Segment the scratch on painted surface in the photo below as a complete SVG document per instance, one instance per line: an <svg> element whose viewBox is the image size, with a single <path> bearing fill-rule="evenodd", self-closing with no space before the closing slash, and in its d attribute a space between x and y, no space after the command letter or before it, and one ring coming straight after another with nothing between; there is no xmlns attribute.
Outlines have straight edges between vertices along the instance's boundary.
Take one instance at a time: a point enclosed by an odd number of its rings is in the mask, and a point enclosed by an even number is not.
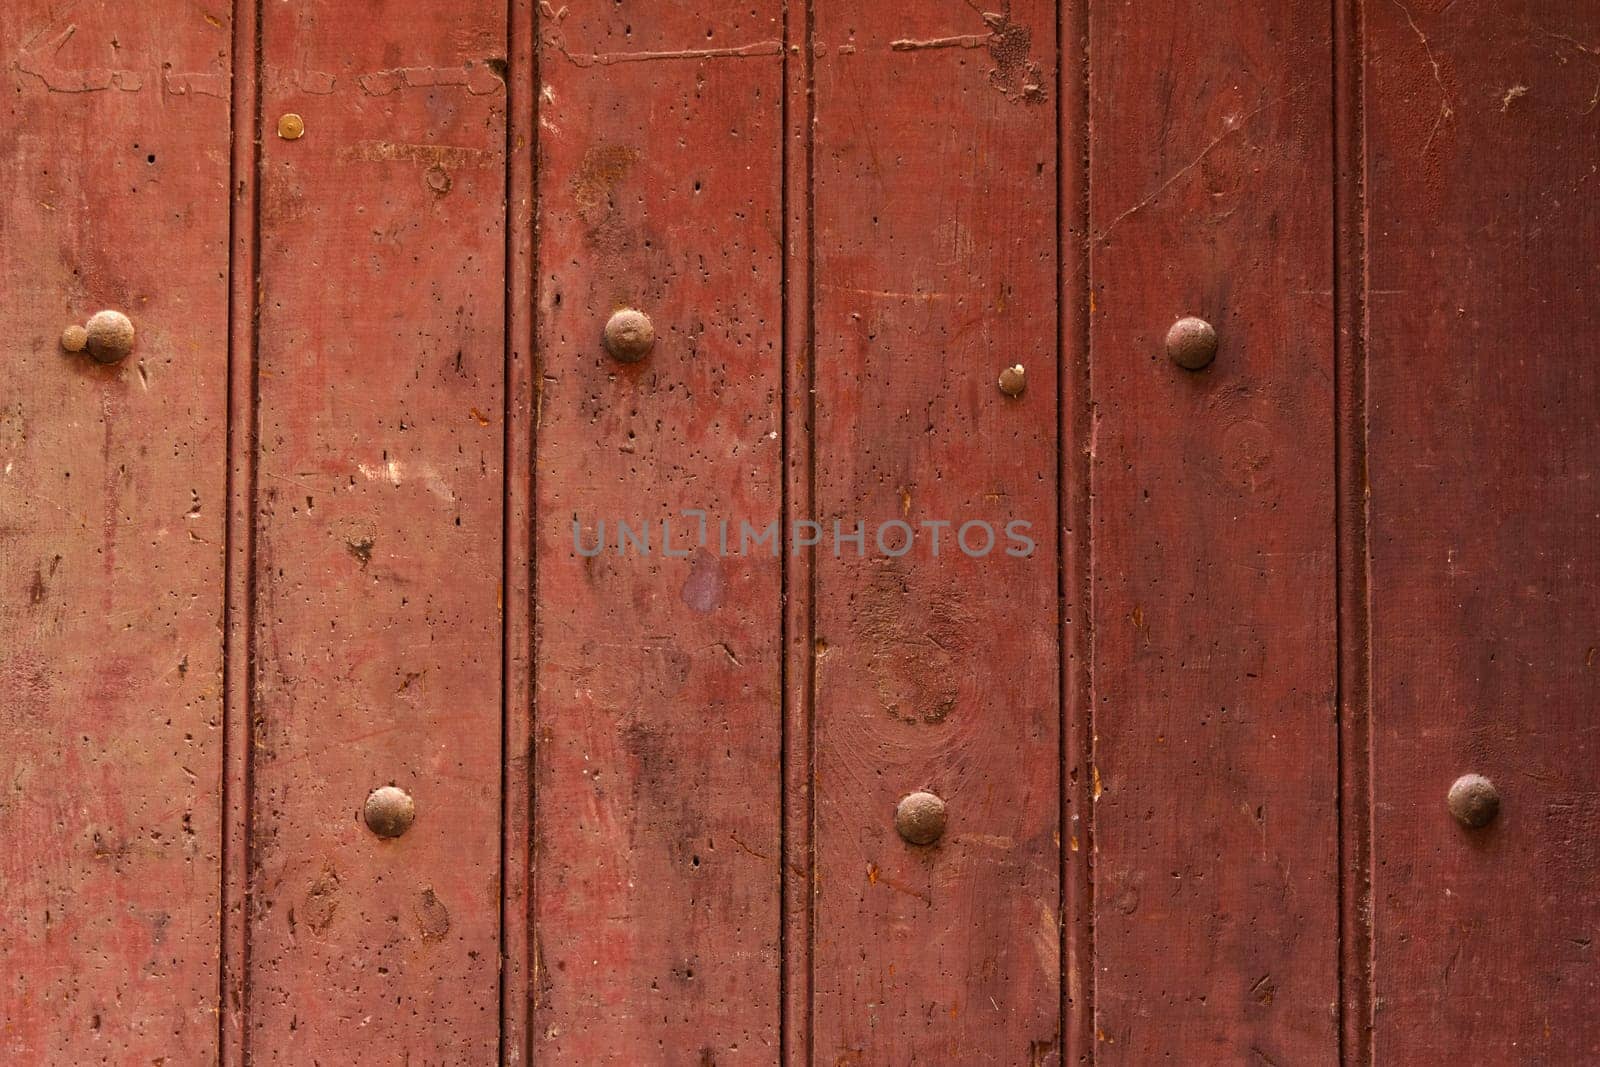
<svg viewBox="0 0 1600 1067"><path fill-rule="evenodd" d="M897 51L915 51L957 47L958 48L976 48L987 47L993 34L968 34L921 40L915 39L897 39L891 43L891 49Z"/></svg>
<svg viewBox="0 0 1600 1067"><path fill-rule="evenodd" d="M868 863L867 877L870 885L882 884L889 888L919 900L930 906L933 904L930 894L919 890L895 879L885 876L878 865L874 863Z"/></svg>
<svg viewBox="0 0 1600 1067"><path fill-rule="evenodd" d="M1148 207L1159 199L1181 179L1205 160L1222 142L1242 129L1254 118L1281 100L1288 100L1305 89L1307 84L1303 82L1291 88L1282 98L1266 100L1242 116L1228 116L1223 123L1223 129L1195 157L1164 180L1150 193L1130 207L1116 216L1102 229L1092 236L1095 241L1104 241L1117 226L1131 216Z"/></svg>
<svg viewBox="0 0 1600 1067"><path fill-rule="evenodd" d="M502 60L469 60L458 66L418 66L387 68L353 75L360 90L369 96L387 96L404 89L454 87L463 88L473 95L489 95L503 88ZM264 73L265 82L275 91L298 92L314 95L333 94L339 78L330 72L268 66Z"/></svg>
<svg viewBox="0 0 1600 1067"><path fill-rule="evenodd" d="M46 38L49 28L41 31L23 47L15 63L17 69L38 79L50 92L79 93L100 91L115 88L122 91L135 92L143 88L143 78L136 71L101 69L58 69L46 61L42 53L48 51L51 58L58 53L77 32L77 24L70 24L55 36Z"/></svg>
<svg viewBox="0 0 1600 1067"><path fill-rule="evenodd" d="M220 73L174 72L169 68L163 70L162 77L165 91L172 95L201 95L225 100L229 99L230 89L228 76Z"/></svg>
<svg viewBox="0 0 1600 1067"><path fill-rule="evenodd" d="M975 294L960 292L927 291L923 292L913 291L883 290L831 284L818 282L818 287L829 290L887 299L899 299L929 301L954 299L959 300L975 296Z"/></svg>
<svg viewBox="0 0 1600 1067"><path fill-rule="evenodd" d="M741 46L663 51L592 53L572 53L558 37L546 41L574 65L581 67L603 66L621 63L670 60L756 57L782 54L782 43L775 40L757 42Z"/></svg>
<svg viewBox="0 0 1600 1067"><path fill-rule="evenodd" d="M1422 148L1422 153L1425 157L1442 125L1453 117L1454 113L1451 103L1451 95L1443 79L1440 63L1433 52L1429 40L1418 25L1409 9L1398 0L1391 0L1404 16L1411 29L1421 44L1432 71L1433 78L1439 90L1440 96L1439 110L1432 129Z"/></svg>
<svg viewBox="0 0 1600 1067"><path fill-rule="evenodd" d="M264 78L268 86L275 91L301 92L314 95L328 95L333 93L337 78L330 72L285 68L268 65L264 70Z"/></svg>
<svg viewBox="0 0 1600 1067"><path fill-rule="evenodd" d="M1012 20L1009 10L999 13L984 11L972 0L967 2L989 28L986 34L965 34L926 39L899 39L892 41L890 46L893 51L911 52L951 48L987 48L994 65L989 73L990 84L1014 102L1041 103L1046 97L1042 67L1031 56L1031 29Z"/></svg>
<svg viewBox="0 0 1600 1067"><path fill-rule="evenodd" d="M357 82L363 92L373 96L385 96L404 88L463 87L472 95L489 95L502 88L504 83L491 65L486 62L469 61L458 67L442 67L430 66L402 67L371 72L357 76Z"/></svg>
<svg viewBox="0 0 1600 1067"><path fill-rule="evenodd" d="M345 158L369 162L406 161L453 169L472 166L483 167L495 164L499 158L496 153L469 147L370 140L360 140L345 151Z"/></svg>
<svg viewBox="0 0 1600 1067"><path fill-rule="evenodd" d="M1549 38L1567 44L1592 60L1600 61L1600 49L1584 45L1570 35L1541 29L1540 33ZM1600 71L1597 71L1595 87L1587 107L1579 113L1585 116L1593 113L1600 104ZM1557 57L1564 65L1567 60L1558 53Z"/></svg>
<svg viewBox="0 0 1600 1067"><path fill-rule="evenodd" d="M560 53L566 60L579 67L605 66L622 63L676 60L700 60L726 58L743 58L782 55L782 41L766 40L738 46L631 52L573 52L567 45L564 32L558 27L570 12L565 5L556 8L547 0L541 0L540 8L543 16L553 28L544 35L544 44Z"/></svg>

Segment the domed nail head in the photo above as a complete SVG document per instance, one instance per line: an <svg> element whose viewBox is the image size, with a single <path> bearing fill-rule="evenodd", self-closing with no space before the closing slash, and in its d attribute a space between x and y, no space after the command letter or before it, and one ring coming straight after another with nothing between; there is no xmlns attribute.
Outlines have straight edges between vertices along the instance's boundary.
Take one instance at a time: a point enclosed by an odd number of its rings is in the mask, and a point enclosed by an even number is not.
<svg viewBox="0 0 1600 1067"><path fill-rule="evenodd" d="M630 308L624 308L615 312L606 323L603 333L603 344L609 354L619 362L632 363L642 360L652 351L655 337L652 321L643 312Z"/></svg>
<svg viewBox="0 0 1600 1067"><path fill-rule="evenodd" d="M1026 387L1026 379L1023 365L1017 364L1002 370L998 380L998 386L1001 392L1007 396L1014 397L1021 395Z"/></svg>
<svg viewBox="0 0 1600 1067"><path fill-rule="evenodd" d="M1218 346L1216 330L1205 320L1193 316L1180 319L1171 326L1166 337L1166 348L1170 359L1179 366L1189 370L1199 370L1209 365L1215 358Z"/></svg>
<svg viewBox="0 0 1600 1067"><path fill-rule="evenodd" d="M91 357L100 363L109 364L120 362L130 354L134 345L135 333L133 325L127 316L117 311L106 310L95 313L88 321L85 328L85 347Z"/></svg>
<svg viewBox="0 0 1600 1067"><path fill-rule="evenodd" d="M940 840L947 824L947 814L945 802L934 794L920 790L905 797L898 804L895 817L896 830L906 842L916 845L928 845Z"/></svg>
<svg viewBox="0 0 1600 1067"><path fill-rule="evenodd" d="M363 812L364 821L370 830L379 837L390 839L400 837L410 828L415 818L415 803L407 792L395 786L382 786L372 791L366 801Z"/></svg>
<svg viewBox="0 0 1600 1067"><path fill-rule="evenodd" d="M1500 796L1492 781L1480 774L1470 773L1459 777L1452 785L1447 796L1447 807L1459 823L1468 828L1481 828L1496 819L1500 805Z"/></svg>

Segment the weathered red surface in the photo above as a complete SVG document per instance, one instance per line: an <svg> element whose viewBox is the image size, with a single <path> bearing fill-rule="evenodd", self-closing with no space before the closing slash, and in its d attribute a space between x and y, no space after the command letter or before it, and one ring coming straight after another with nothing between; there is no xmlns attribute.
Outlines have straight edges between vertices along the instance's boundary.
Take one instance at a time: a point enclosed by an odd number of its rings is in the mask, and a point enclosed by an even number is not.
<svg viewBox="0 0 1600 1067"><path fill-rule="evenodd" d="M541 385L537 433L537 593L534 890L536 1057L547 1063L772 1062L779 1043L780 561L767 553L737 554L739 523L762 529L779 517L781 479L781 27L778 4L717 3L688 9L586 2L541 17L537 172L540 227L537 270ZM656 326L656 349L640 363L619 364L599 344L608 316L624 305L644 311ZM617 553L617 521L654 524L649 555ZM603 523L608 550L586 559L574 551L574 521L590 546ZM709 547L698 547L699 520L682 509L709 511ZM718 519L731 522L734 552L721 552ZM663 555L661 520L671 521L673 553Z"/></svg>
<svg viewBox="0 0 1600 1067"><path fill-rule="evenodd" d="M0 898L0 1059L8 1063L787 1063L1575 1063L1600 1058L1596 747L1597 555L1594 165L1600 14L1569 3L1283 3L1197 14L1193 5L759 4L245 1L223 9L30 1L0 5L6 108L0 155ZM134 356L109 368L59 350L61 329L105 307L134 318ZM1030 522L1032 556L968 558L947 527L936 559L925 522ZM1207 370L1180 371L1160 351L1167 326L1190 313L1216 324L1222 351ZM923 788L947 800L950 826L937 845L909 846L894 831L895 802ZM1452 780L1486 773L1505 798L1498 822L1469 832L1443 806ZM624 366L600 348L605 319L627 305L654 319L655 352ZM416 797L416 825L382 841L359 818L368 791L393 782ZM818 520L822 544L782 558L739 537L781 520ZM913 551L887 559L873 533L891 519L918 529ZM651 527L651 553L617 551L618 520ZM995 379L1020 362L1028 388L1008 398Z"/></svg>
<svg viewBox="0 0 1600 1067"><path fill-rule="evenodd" d="M4 981L0 991L0 1059L8 1063L204 1062L216 1052L221 731L221 639L226 416L229 24L187 3L153 2L134 12L112 5L61 6L29 0L0 5L0 56L6 100L0 126L0 650L0 886ZM62 329L104 308L124 311L136 324L136 349L123 363L104 367L58 347Z"/></svg>
<svg viewBox="0 0 1600 1067"><path fill-rule="evenodd" d="M1156 2L1091 10L1090 186L1093 443L1095 982L1096 1062L1146 1064L1170 1057L1191 1062L1329 1063L1336 1058L1337 772L1334 641L1331 118L1328 5L1297 0L1199 20L1189 5ZM1212 321L1222 341L1215 364L1199 372L1179 369L1162 352L1167 327L1184 314Z"/></svg>
<svg viewBox="0 0 1600 1067"><path fill-rule="evenodd" d="M505 12L499 3L353 5L325 2L263 5L258 378L259 439L255 713L248 1051L253 1063L341 1062L358 1049L380 1048L389 1062L487 1062L499 1044L502 495L504 346ZM359 818L368 791L393 782L416 798L416 824L400 839L380 841ZM304 116L305 136L286 141L275 132L283 112Z"/></svg>
<svg viewBox="0 0 1600 1067"><path fill-rule="evenodd" d="M1600 919L1600 746L1593 713L1600 695L1600 486L1596 480L1600 370L1594 330L1599 221L1593 193L1600 143L1595 122L1600 12L1593 4L1519 2L1496 5L1375 5L1368 13L1369 358L1376 980L1375 1055L1388 1063L1580 1063L1600 1059L1596 940ZM1443 804L1452 780L1467 771L1489 775L1504 798L1497 822L1471 832L1454 823Z"/></svg>
<svg viewBox="0 0 1600 1067"><path fill-rule="evenodd" d="M816 1063L1035 1063L1053 1057L1059 1028L1059 699L1057 606L1055 5L1020 1L995 25L964 5L816 5L815 196L814 515L827 532L815 560L815 797L814 1055ZM924 848L905 844L893 828L897 800L923 788L945 799L951 822L941 842ZM1000 543L986 558L970 558L956 546L957 527L972 520L991 523ZM913 550L895 560L877 550L876 530L893 519L919 531ZM1027 521L1037 548L1027 559L1008 556L1005 525ZM996 388L1003 367L1024 365L1029 387L1015 399ZM867 523L867 558L848 543L835 554L834 522L846 533ZM937 558L925 522L947 522Z"/></svg>

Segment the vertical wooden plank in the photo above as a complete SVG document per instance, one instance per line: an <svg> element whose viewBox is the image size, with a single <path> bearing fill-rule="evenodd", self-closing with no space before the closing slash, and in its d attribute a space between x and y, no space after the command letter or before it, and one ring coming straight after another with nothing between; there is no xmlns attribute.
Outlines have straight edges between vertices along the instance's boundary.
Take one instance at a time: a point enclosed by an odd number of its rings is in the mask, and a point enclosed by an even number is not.
<svg viewBox="0 0 1600 1067"><path fill-rule="evenodd" d="M1377 1058L1392 1063L1578 1063L1600 1059L1596 933L1600 922L1600 738L1594 710L1600 697L1600 471L1600 355L1595 328L1596 256L1596 85L1600 75L1600 7L1554 0L1497 4L1381 3L1368 8L1369 357ZM1469 771L1497 782L1503 805L1497 822L1475 831L1454 824L1443 803L1452 780Z"/></svg>
<svg viewBox="0 0 1600 1067"><path fill-rule="evenodd" d="M0 336L7 338L0 379L0 823L6 975L0 997L0 1059L14 1063L205 1061L216 1057L221 753L221 632L227 400L229 25L226 7L169 2L68 7L26 0L0 5L0 43L7 102L0 128ZM59 348L61 331L104 307L126 312L137 328L133 355L107 367Z"/></svg>
<svg viewBox="0 0 1600 1067"><path fill-rule="evenodd" d="M989 17L966 5L864 5L822 0L816 4L815 225L815 517L825 532L815 557L815 1061L819 1063L1040 1063L1057 1058L1060 1019L1060 714L1058 602L1056 6L1022 0ZM924 788L945 800L950 824L938 844L918 847L900 840L893 823L898 800ZM998 543L982 558L961 549L957 532L966 524L988 523ZM1024 365L1027 392L1010 398L996 388L1003 367ZM1035 551L1017 559L1005 531L1008 523L1025 522ZM845 535L866 524L865 552L835 540L835 523ZM882 549L877 534L890 521L907 523L916 540L903 555L905 529L890 527ZM975 554L987 543L976 524L965 535Z"/></svg>
<svg viewBox="0 0 1600 1067"><path fill-rule="evenodd" d="M778 519L781 493L782 25L777 2L626 6L587 0L541 9L539 144L539 405L535 775L536 1041L543 1061L581 1063L772 1061L779 1053L780 561L767 551L738 552L740 523L763 530ZM636 364L614 362L599 344L607 318L623 305L641 309L654 321L655 351ZM617 522L652 525L649 553L617 551ZM575 525L587 547L603 531L608 547L590 558L575 551ZM709 512L706 543L685 508ZM721 549L719 521L731 522L731 548ZM661 521L672 523L671 556L662 541Z"/></svg>
<svg viewBox="0 0 1600 1067"><path fill-rule="evenodd" d="M260 221L258 660L253 802L254 860L249 1047L253 1063L345 1062L359 1044L397 1062L487 1062L498 1054L501 844L501 614L505 247L505 5L485 0L442 6L416 0L364 6L321 0L263 9L263 146ZM403 837L385 841L367 830L360 813L370 789L391 783L413 795L417 821ZM305 135L289 140L277 132L282 114L302 115Z"/></svg>
<svg viewBox="0 0 1600 1067"><path fill-rule="evenodd" d="M1337 1058L1337 792L1335 667L1330 5L1306 0L1217 11L1164 0L1091 10L1091 179L1094 443L1095 922L1097 1062L1147 1064L1171 1057L1207 1062L1331 1063ZM1222 338L1215 364L1196 373L1178 368L1162 352L1167 327L1186 313L1209 319Z"/></svg>

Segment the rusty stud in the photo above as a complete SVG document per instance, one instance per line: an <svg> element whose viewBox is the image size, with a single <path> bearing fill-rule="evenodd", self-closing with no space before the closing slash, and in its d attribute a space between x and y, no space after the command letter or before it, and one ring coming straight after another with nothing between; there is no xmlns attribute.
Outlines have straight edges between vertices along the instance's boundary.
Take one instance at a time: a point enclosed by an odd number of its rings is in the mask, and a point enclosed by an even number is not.
<svg viewBox="0 0 1600 1067"><path fill-rule="evenodd" d="M1218 341L1216 332L1211 324L1202 319L1194 317L1184 317L1175 322L1166 335L1166 349L1170 359L1179 366L1189 370L1199 370L1209 365L1216 356Z"/></svg>
<svg viewBox="0 0 1600 1067"><path fill-rule="evenodd" d="M409 829L415 819L415 803L409 794L396 786L391 785L373 789L366 801L363 814L368 828L380 838L397 838Z"/></svg>
<svg viewBox="0 0 1600 1067"><path fill-rule="evenodd" d="M60 343L63 350L70 353L78 353L83 351L87 342L87 330L81 325L73 324L64 329L61 336Z"/></svg>
<svg viewBox="0 0 1600 1067"><path fill-rule="evenodd" d="M896 830L906 842L916 845L929 845L940 839L946 827L947 813L944 801L930 792L918 791L903 798L898 804L895 817Z"/></svg>
<svg viewBox="0 0 1600 1067"><path fill-rule="evenodd" d="M603 344L612 357L620 362L631 363L644 359L653 348L655 335L651 321L643 312L630 308L623 308L615 312L606 323L603 333Z"/></svg>
<svg viewBox="0 0 1600 1067"><path fill-rule="evenodd" d="M296 140L302 137L305 131L305 124L303 118L295 113L286 113L280 117L277 127L277 132L279 137L286 140Z"/></svg>
<svg viewBox="0 0 1600 1067"><path fill-rule="evenodd" d="M133 325L126 315L116 311L105 310L96 313L88 320L84 332L84 345L91 357L103 364L116 363L127 357L133 348L135 331Z"/></svg>
<svg viewBox="0 0 1600 1067"><path fill-rule="evenodd" d="M1447 804L1452 815L1464 826L1471 828L1483 827L1495 819L1500 805L1500 797L1497 789L1489 779L1479 774L1471 773L1460 776L1453 784L1448 792Z"/></svg>
<svg viewBox="0 0 1600 1067"><path fill-rule="evenodd" d="M998 386L1002 393L1008 396L1015 397L1021 395L1026 387L1026 381L1024 368L1020 363L1006 368L1001 373L998 380Z"/></svg>

